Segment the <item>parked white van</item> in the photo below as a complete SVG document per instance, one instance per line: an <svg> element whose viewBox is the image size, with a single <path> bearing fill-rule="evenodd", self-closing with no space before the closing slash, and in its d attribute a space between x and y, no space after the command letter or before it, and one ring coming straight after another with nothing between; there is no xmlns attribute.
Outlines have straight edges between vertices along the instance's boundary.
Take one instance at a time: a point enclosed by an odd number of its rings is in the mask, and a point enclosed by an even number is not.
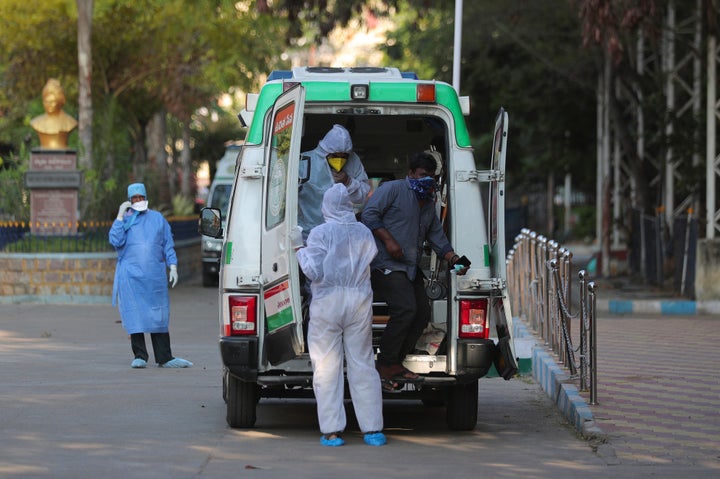
<svg viewBox="0 0 720 479"><path fill-rule="evenodd" d="M208 207L220 210L223 226L225 225L231 191L235 176L235 169L242 147L241 143L233 142L226 145L226 150L223 156L217 163L215 174L210 186L206 203ZM205 287L217 285L219 280L220 260L220 255L222 248L222 239L203 235L201 245L202 273L202 283Z"/></svg>
<svg viewBox="0 0 720 479"><path fill-rule="evenodd" d="M408 171L407 158L416 151L437 150L440 193L436 208L452 245L473 263L465 275L458 276L428 250L422 264L433 316L423 353L407 355L403 365L423 377L422 384L406 384L399 394L384 394L385 398L419 399L426 405L445 405L448 428L468 431L476 426L478 410L478 380L494 369L507 380L517 372L512 335L512 318L506 285L504 222L505 168L508 116L502 109L497 116L493 148L476 159L463 116L469 112L469 99L459 97L448 83L416 79L416 75L393 68L344 68L304 67L272 73L259 94L250 94L240 118L248 130L236 172L226 227L222 228L221 211L207 207L201 212L200 229L204 234L224 238L221 262L219 292L220 351L224 367L223 392L227 407L227 423L232 427L252 427L256 421L256 405L261 398L312 397L312 370L304 339L299 267L288 234L297 224L298 190L307 179L308 159L300 154L313 148L334 123L342 125L351 133L353 143L373 186L385 179L404 178ZM374 302L373 342L376 346L388 319L383 302Z"/></svg>

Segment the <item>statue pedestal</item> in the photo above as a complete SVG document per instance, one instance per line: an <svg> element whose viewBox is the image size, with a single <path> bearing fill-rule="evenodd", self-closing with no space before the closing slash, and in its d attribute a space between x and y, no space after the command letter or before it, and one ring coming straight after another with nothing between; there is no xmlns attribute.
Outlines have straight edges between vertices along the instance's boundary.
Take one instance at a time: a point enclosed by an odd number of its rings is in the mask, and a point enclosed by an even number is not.
<svg viewBox="0 0 720 479"><path fill-rule="evenodd" d="M78 190L82 182L82 174L77 169L77 155L75 150L32 149L31 153L29 170L25 176L26 186L31 190L30 195L31 219L30 225L32 234L51 235L73 235L77 233L78 225Z"/></svg>

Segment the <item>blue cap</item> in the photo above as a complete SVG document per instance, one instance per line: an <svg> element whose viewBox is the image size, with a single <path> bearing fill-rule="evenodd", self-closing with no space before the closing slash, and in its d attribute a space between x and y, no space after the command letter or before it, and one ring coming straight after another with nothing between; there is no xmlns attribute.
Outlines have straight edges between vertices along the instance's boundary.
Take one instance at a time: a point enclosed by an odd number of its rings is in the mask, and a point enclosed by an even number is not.
<svg viewBox="0 0 720 479"><path fill-rule="evenodd" d="M128 186L128 199L130 199L136 195L140 195L144 197L147 197L145 185L142 183L134 183Z"/></svg>

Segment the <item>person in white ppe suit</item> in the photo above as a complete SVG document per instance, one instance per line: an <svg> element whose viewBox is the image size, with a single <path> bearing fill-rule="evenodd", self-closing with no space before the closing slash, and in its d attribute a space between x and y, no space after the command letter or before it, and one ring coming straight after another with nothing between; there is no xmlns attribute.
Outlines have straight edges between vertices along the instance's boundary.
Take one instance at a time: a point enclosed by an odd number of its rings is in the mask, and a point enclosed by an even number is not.
<svg viewBox="0 0 720 479"><path fill-rule="evenodd" d="M353 144L349 132L343 126L335 124L319 143L315 149L301 155L310 158L310 168L308 180L301 186L298 195L298 224L303 230L304 239L313 228L324 222L320 207L322 203L323 195L334 183L341 183L346 186L350 200L359 208L364 204L370 190L370 184L367 175L358 155L353 150Z"/></svg>
<svg viewBox="0 0 720 479"><path fill-rule="evenodd" d="M177 282L177 259L169 223L160 212L148 209L146 189L142 183L135 183L128 186L127 201L121 204L117 216L110 229L109 241L118 253L111 304L118 306L124 329L129 334L134 357L131 368L146 368L148 357L144 333L150 334L155 360L160 367L173 368L185 368L193 365L188 360L172 357L169 333L169 304L167 268L169 267L169 281L173 288Z"/></svg>
<svg viewBox="0 0 720 479"><path fill-rule="evenodd" d="M340 446L344 444L342 436L345 426L343 359L345 360L350 393L358 423L367 445L381 446L387 442L383 433L382 396L380 380L374 364L374 354L372 346L372 296L369 265L378 251L370 229L356 221L348 189L340 182L328 189L323 198L322 212L325 222L312 229L307 239L307 246L297 249L297 258L304 273L311 280L312 296L308 337L308 346L313 369L313 387L317 403L317 412L321 434L321 444L328 446ZM298 237L292 243L298 244ZM299 230L294 235L300 237Z"/></svg>

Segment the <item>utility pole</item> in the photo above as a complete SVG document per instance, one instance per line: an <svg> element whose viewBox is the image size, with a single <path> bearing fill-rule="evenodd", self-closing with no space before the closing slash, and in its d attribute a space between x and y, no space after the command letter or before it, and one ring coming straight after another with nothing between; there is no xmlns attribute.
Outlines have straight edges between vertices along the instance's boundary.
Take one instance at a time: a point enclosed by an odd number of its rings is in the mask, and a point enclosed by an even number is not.
<svg viewBox="0 0 720 479"><path fill-rule="evenodd" d="M461 57L462 35L462 22L463 0L455 0L454 38L453 59L453 86L459 96L460 93L460 69Z"/></svg>

